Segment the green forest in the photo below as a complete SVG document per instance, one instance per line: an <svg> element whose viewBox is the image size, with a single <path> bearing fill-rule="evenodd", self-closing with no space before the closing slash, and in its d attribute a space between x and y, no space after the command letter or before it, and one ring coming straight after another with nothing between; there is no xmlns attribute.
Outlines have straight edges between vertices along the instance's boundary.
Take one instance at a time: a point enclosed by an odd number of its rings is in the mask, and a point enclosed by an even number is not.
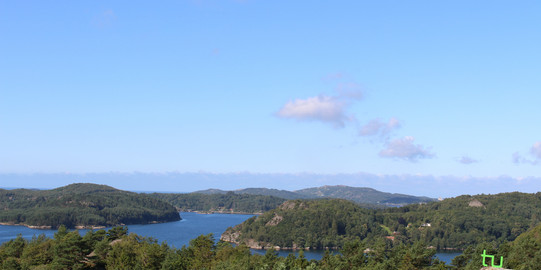
<svg viewBox="0 0 541 270"><path fill-rule="evenodd" d="M169 203L176 207L182 211L221 212L219 213L262 213L268 211L277 207L286 200L285 199L272 196L262 195L240 194L231 192L220 194L213 194L191 193L184 194L176 193L158 193L148 194L152 197Z"/></svg>
<svg viewBox="0 0 541 270"><path fill-rule="evenodd" d="M142 224L156 222L164 222L180 220L179 212L170 204L143 194L118 190L108 186L92 184L74 184L51 190L30 190L26 189L6 190L0 189L0 222L8 224L18 224L32 226L43 226L57 228L62 225L72 228L76 226L113 226L123 224Z"/></svg>
<svg viewBox="0 0 541 270"><path fill-rule="evenodd" d="M229 243L220 241L216 243L212 235L203 235L191 240L189 245L178 249L151 238L143 237L128 232L127 227L115 227L107 231L103 230L94 231L90 230L82 237L78 231L69 231L62 225L51 239L42 235L33 237L30 241L19 236L0 245L0 269L11 269L133 269L236 269L313 269L332 270L369 269L457 269L476 270L482 268L482 252L504 258L503 264L505 268L535 270L541 263L541 225L521 235L514 242L506 242L498 248L492 243L484 242L466 249L464 253L453 260L450 266L434 258L435 249L429 248L421 241L411 244L381 238L370 246L364 241L347 241L337 255L327 251L321 260L307 260L302 251L296 256L292 254L286 257L279 257L273 249L268 249L265 255L252 255L247 245L234 246Z"/></svg>
<svg viewBox="0 0 541 270"><path fill-rule="evenodd" d="M513 241L518 236L541 222L541 193L531 194L514 192L491 195L462 196L437 202L410 205L402 207L373 210L363 208L349 201L333 199L287 201L279 207L260 216L252 218L226 231L222 238L228 241L247 244L251 246L279 246L283 248L311 248L315 249L343 247L347 241L364 240L371 244L384 237L410 244L421 241L438 250L449 249L463 250L468 247L484 241L500 244L509 241Z"/></svg>
<svg viewBox="0 0 541 270"><path fill-rule="evenodd" d="M279 207L260 216L251 218L233 228L228 228L222 236L222 239L238 243L245 243L253 246L253 240L263 247L271 247L278 246L282 248L310 248L317 249L342 247L345 242L370 238L371 239L385 235L385 230L376 222L376 211L360 207L353 202L337 199L321 199L319 200L297 200L287 201Z"/></svg>

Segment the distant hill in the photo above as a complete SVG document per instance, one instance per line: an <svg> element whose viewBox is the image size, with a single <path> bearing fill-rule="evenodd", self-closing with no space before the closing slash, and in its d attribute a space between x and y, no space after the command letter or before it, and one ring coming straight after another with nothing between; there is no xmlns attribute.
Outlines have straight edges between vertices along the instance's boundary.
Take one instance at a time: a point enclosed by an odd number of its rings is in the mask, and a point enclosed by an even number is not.
<svg viewBox="0 0 541 270"><path fill-rule="evenodd" d="M393 207L416 203L435 201L435 199L427 197L420 197L409 195L383 192L370 188L353 187L338 185L336 186L326 186L303 189L295 191L291 191L265 188L250 188L234 190L233 192L237 194L246 194L272 196L289 200L300 199L335 198L344 199L352 201L369 208L386 207ZM193 193L210 194L224 194L230 192L218 189L206 189L208 190L197 191Z"/></svg>
<svg viewBox="0 0 541 270"><path fill-rule="evenodd" d="M314 197L308 196L301 194L296 193L291 191L274 189L264 188L247 188L245 189L240 189L232 191L228 191L217 189L211 189L196 191L191 193L210 194L225 194L229 192L233 192L237 194L263 195L264 196L272 196L289 200L293 199L312 198L316 198Z"/></svg>
<svg viewBox="0 0 541 270"><path fill-rule="evenodd" d="M203 190L192 192L192 193L209 194L225 194L229 191L226 191L218 189L205 189L207 190Z"/></svg>
<svg viewBox="0 0 541 270"><path fill-rule="evenodd" d="M273 189L263 188L248 188L244 189L236 190L233 192L243 194L263 195L272 196L282 198L289 200L296 199L301 199L316 198L315 196L311 196L302 194L295 192L284 190Z"/></svg>
<svg viewBox="0 0 541 270"><path fill-rule="evenodd" d="M0 189L0 222L7 224L16 224L46 228L56 228L60 225L64 225L69 228L78 227L110 226L125 224L141 224L181 220L178 212L171 204L152 198L147 195L119 190L105 185L87 184L78 183L51 190L32 190L24 189L6 190Z"/></svg>
<svg viewBox="0 0 541 270"><path fill-rule="evenodd" d="M398 208L390 208L375 210L365 209L349 201L334 199L285 201L281 206L262 215L248 220L237 226L227 230L222 239L230 242L245 243L253 247L276 246L288 248L316 248L340 246L347 241L357 239L373 243L384 237L408 243L421 241L438 249L456 248L463 249L483 241L499 244L516 239L518 235L541 223L541 193L533 194L515 192L492 195L461 196L441 201L409 205Z"/></svg>
<svg viewBox="0 0 541 270"><path fill-rule="evenodd" d="M275 208L285 201L285 199L271 196L246 194L239 194L232 192L227 192L225 193L211 193L207 194L201 193L190 193L186 194L172 193L154 193L149 195L155 198L169 203L176 207L182 211L196 211L207 212L230 213L247 213L258 214Z"/></svg>
<svg viewBox="0 0 541 270"><path fill-rule="evenodd" d="M356 187L352 187L340 185L335 186L325 186L313 188L309 188L295 191L295 193L303 195L310 198L337 198L344 199L364 204L375 204L392 206L396 206L422 202L434 201L435 199L424 197L419 197L402 194L381 192L371 188Z"/></svg>

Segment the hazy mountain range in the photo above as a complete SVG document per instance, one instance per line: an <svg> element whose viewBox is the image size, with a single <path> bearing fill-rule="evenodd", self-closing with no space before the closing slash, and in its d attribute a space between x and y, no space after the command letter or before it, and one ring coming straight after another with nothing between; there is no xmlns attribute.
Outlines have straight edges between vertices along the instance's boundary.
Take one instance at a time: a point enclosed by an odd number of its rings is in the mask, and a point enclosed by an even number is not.
<svg viewBox="0 0 541 270"><path fill-rule="evenodd" d="M230 191L215 189L210 189L192 192L194 193L211 194L223 194L230 192L241 194L264 195L279 197L290 200L293 199L305 199L328 198L338 198L353 201L362 204L372 204L396 206L414 203L433 201L437 199L422 196L422 197L403 194L382 192L371 188L359 187L353 187L341 185L334 186L323 186L292 191L264 188L249 188Z"/></svg>

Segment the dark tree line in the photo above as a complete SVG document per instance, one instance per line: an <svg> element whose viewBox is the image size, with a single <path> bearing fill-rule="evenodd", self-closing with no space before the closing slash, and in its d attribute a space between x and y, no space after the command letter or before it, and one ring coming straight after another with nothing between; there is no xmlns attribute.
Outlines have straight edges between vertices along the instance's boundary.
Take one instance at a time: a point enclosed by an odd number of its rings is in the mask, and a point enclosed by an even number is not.
<svg viewBox="0 0 541 270"><path fill-rule="evenodd" d="M320 260L307 260L302 251L296 256L292 254L282 258L272 249L268 249L265 255L252 254L247 246L243 245L234 246L225 242L216 243L212 235L202 235L190 241L190 245L179 248L168 246L165 242L160 244L157 240L128 233L127 227L115 227L109 230L88 231L83 237L76 231L69 231L62 225L52 239L43 235L35 236L29 241L20 236L0 245L0 269L174 269L178 270L187 269L319 269L327 270L378 269L394 270L399 269L457 269L474 270L481 269L483 251L498 258L495 263L500 264L500 257L504 257L503 268L531 270L538 269L541 264L541 225L519 236L515 241L505 243L496 248L494 242L485 242L467 248L462 255L456 256L451 265L447 265L434 257L436 251L422 242L416 242L412 244L381 239L371 244L359 240L345 242L338 254L331 254L328 250Z"/></svg>
<svg viewBox="0 0 541 270"><path fill-rule="evenodd" d="M0 246L0 269L173 269L177 270L190 269L345 269L446 269L445 264L433 258L435 251L427 248L422 244L407 246L400 244L395 245L390 242L380 241L370 253L365 253L366 245L361 242L351 242L346 244L340 255L333 255L327 252L321 260L307 260L301 251L298 256L279 257L274 250L268 250L265 255L252 255L248 247L244 245L234 246L225 242L215 242L212 235L202 235L190 241L190 244L179 249L171 247L165 243L159 244L155 239L143 237L133 234L127 234L126 227L116 227L108 231L89 231L82 237L77 231L68 231L65 227L61 227L53 238L47 238L42 235L27 241L20 236Z"/></svg>

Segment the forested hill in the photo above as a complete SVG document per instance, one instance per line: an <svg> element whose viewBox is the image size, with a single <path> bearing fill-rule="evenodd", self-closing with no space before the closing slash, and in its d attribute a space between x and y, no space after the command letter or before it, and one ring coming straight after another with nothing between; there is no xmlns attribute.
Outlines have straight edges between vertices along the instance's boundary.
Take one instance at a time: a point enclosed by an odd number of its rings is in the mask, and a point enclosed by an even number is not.
<svg viewBox="0 0 541 270"><path fill-rule="evenodd" d="M24 189L6 190L0 189L0 222L7 224L16 224L46 228L50 227L55 228L61 225L71 228L75 227L110 226L122 224L142 224L158 222L164 222L180 220L180 216L177 210L170 204L151 197L147 195L118 190L108 186L92 184L72 184L67 186L50 190L32 190Z"/></svg>
<svg viewBox="0 0 541 270"><path fill-rule="evenodd" d="M496 243L501 243L505 241L512 241L518 236L541 222L541 191L536 194L513 192L490 195L464 195L433 203L410 205L399 208L390 208L382 211L384 223L393 230L413 240L422 240L436 247L466 247L481 241L492 241ZM431 224L419 230L411 230L424 225Z"/></svg>
<svg viewBox="0 0 541 270"><path fill-rule="evenodd" d="M185 194L173 193L154 193L149 195L155 198L169 203L176 207L182 211L195 211L208 212L231 213L262 213L275 208L285 201L285 199L271 196L243 194L238 194L231 192L225 193L214 193L210 194L192 193Z"/></svg>
<svg viewBox="0 0 541 270"><path fill-rule="evenodd" d="M282 247L317 248L342 246L346 241L356 239L374 242L385 237L408 243L422 241L438 249L454 248L462 249L483 241L489 241L497 244L513 240L519 235L541 222L541 193L533 194L515 192L492 195L462 196L437 202L410 205L402 207L373 210L364 209L348 201L332 199L322 200L301 200L287 201L279 207L260 216L252 218L237 226L227 230L222 239L233 242L245 243L253 247L262 246L278 246Z"/></svg>
<svg viewBox="0 0 541 270"><path fill-rule="evenodd" d="M319 200L293 200L285 202L277 208L257 217L253 217L238 225L233 228L228 228L221 237L222 240L239 244L243 243L253 248L275 247L286 248L313 248L318 249L340 247L347 241L352 241L356 239L375 238L385 235L385 231L375 219L376 211L360 207L352 202L339 199L323 199Z"/></svg>

